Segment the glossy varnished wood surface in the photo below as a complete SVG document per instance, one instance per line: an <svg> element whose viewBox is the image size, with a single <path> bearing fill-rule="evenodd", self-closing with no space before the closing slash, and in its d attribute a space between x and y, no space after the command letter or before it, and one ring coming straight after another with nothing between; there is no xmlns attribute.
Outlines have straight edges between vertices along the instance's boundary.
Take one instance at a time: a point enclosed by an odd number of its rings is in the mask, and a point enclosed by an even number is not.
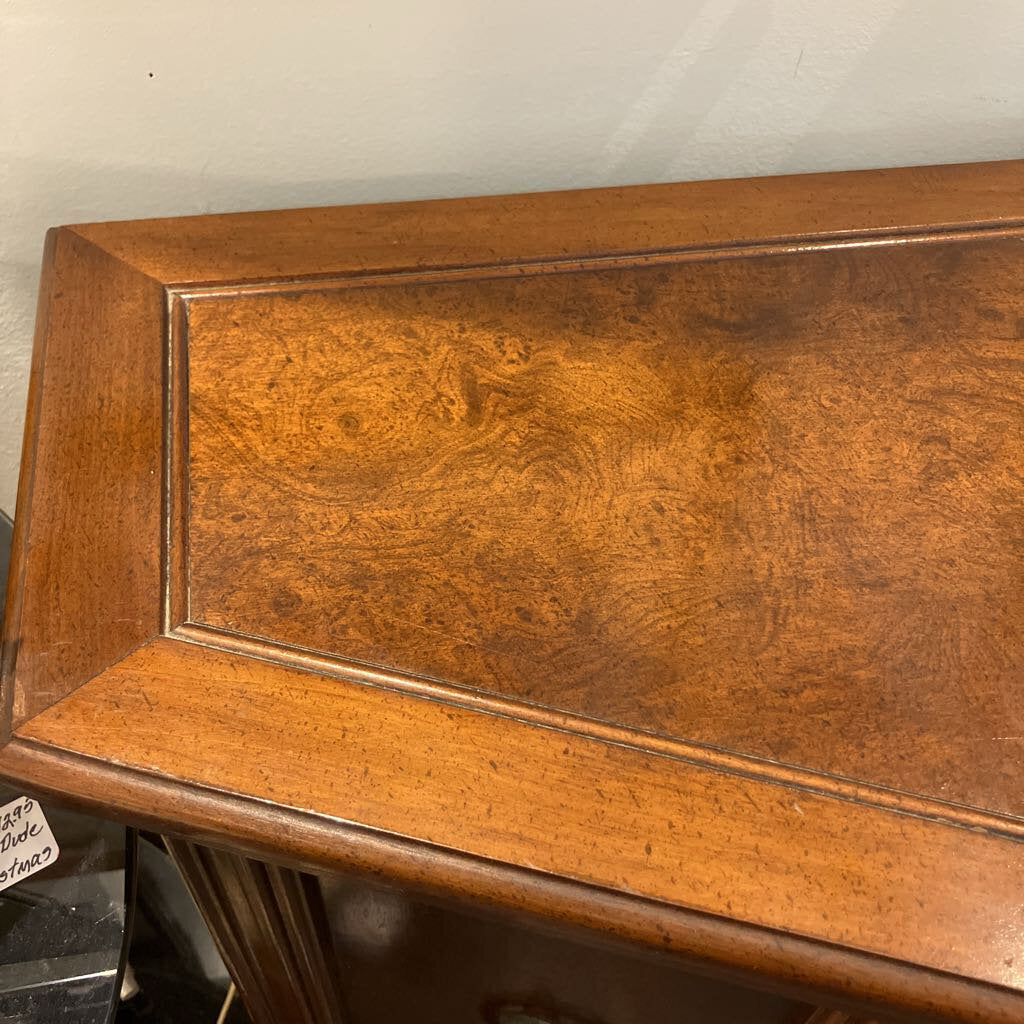
<svg viewBox="0 0 1024 1024"><path fill-rule="evenodd" d="M7 731L0 771L24 785L196 841L305 867L346 868L663 947L699 969L731 971L851 1010L900 1008L916 1019L1011 1023L1023 1019L1020 760L1021 237L1024 171L1004 163L75 227L53 237L42 299L3 656Z"/></svg>
<svg viewBox="0 0 1024 1024"><path fill-rule="evenodd" d="M1018 287L1024 238L843 250L582 272L194 299L188 310L190 619L194 621L641 728L995 810L1021 814L1023 550L1019 502L1024 449L1024 301Z"/></svg>
<svg viewBox="0 0 1024 1024"><path fill-rule="evenodd" d="M8 601L4 624L4 688L13 723L27 719L150 638L160 627L160 519L163 293L159 284L70 232L51 235L45 258Z"/></svg>
<svg viewBox="0 0 1024 1024"><path fill-rule="evenodd" d="M314 879L291 870L170 838L165 840L169 852L206 919L219 950L239 990L253 1024L345 1024L338 982L341 971L335 960L321 893Z"/></svg>
<svg viewBox="0 0 1024 1024"><path fill-rule="evenodd" d="M122 757L125 733L132 731L132 760L149 771L238 793L255 792L272 803L428 842L433 846L722 916L728 916L1005 985L1017 985L1022 975L1018 954L1024 922L1018 901L994 905L976 898L980 890L1012 893L1024 871L1024 846L1013 840L806 792L645 752L374 687L346 683L162 638L124 660L24 726L19 735L42 743L65 744L104 762ZM203 679L200 687L185 684L190 675Z"/></svg>
<svg viewBox="0 0 1024 1024"><path fill-rule="evenodd" d="M642 252L692 251L845 237L929 233L948 227L1011 225L1024 221L1024 183L1018 161L801 175L416 202L379 204L76 225L75 231L143 272L167 284L179 286L468 266L508 265Z"/></svg>

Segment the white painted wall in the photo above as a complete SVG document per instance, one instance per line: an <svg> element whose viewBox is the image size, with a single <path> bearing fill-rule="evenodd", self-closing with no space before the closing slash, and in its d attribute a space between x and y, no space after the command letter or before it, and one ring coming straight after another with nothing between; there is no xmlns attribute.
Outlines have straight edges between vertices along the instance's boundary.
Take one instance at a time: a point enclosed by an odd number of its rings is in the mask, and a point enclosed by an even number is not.
<svg viewBox="0 0 1024 1024"><path fill-rule="evenodd" d="M1024 6L1019 0L902 2L895 0L363 0L330 3L306 0L0 0L0 507L13 511L38 264L44 230L54 223L184 213L935 162L1017 156L1024 148Z"/></svg>

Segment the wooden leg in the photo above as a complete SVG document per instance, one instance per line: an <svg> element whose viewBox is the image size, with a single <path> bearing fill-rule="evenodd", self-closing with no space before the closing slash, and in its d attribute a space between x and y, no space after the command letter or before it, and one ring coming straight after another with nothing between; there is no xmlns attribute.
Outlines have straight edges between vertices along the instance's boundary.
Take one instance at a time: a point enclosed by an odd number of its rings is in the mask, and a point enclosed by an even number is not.
<svg viewBox="0 0 1024 1024"><path fill-rule="evenodd" d="M165 836L168 849L200 909L254 1024L280 1024L286 1020L298 1024L341 1024L343 1018L335 965L319 887L312 876Z"/></svg>

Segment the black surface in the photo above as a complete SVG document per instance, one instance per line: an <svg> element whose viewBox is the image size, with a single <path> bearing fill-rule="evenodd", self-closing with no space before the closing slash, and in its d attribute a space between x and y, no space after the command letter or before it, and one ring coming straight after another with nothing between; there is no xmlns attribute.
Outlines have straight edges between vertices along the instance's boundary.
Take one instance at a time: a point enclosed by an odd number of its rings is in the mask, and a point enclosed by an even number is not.
<svg viewBox="0 0 1024 1024"><path fill-rule="evenodd" d="M134 834L113 823L78 813L48 802L42 809L60 850L60 856L44 868L0 893L0 1021L10 1024L110 1024L118 996L132 902L131 890L134 878ZM18 797L19 793L0 785L0 805Z"/></svg>

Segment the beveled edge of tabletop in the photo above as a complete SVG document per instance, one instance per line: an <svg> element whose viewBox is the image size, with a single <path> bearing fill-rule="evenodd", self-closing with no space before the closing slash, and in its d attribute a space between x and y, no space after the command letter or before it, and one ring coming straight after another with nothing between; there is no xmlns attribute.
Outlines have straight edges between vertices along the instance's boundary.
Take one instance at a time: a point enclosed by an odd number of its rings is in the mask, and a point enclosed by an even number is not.
<svg viewBox="0 0 1024 1024"><path fill-rule="evenodd" d="M805 244L850 241L1024 225L1024 160L1000 161L584 189L202 215L73 225L71 230L119 260L168 287L182 288L415 271L503 266L645 254L793 248Z"/></svg>
<svg viewBox="0 0 1024 1024"><path fill-rule="evenodd" d="M547 917L638 942L795 992L803 985L834 1001L965 1021L1018 1021L1024 1007L1017 942L1019 905L1008 901L1024 869L1024 845L1007 837L698 764L356 681L328 678L168 636L142 647L24 725L0 754L0 771L29 785L160 830L305 867L353 871Z"/></svg>

